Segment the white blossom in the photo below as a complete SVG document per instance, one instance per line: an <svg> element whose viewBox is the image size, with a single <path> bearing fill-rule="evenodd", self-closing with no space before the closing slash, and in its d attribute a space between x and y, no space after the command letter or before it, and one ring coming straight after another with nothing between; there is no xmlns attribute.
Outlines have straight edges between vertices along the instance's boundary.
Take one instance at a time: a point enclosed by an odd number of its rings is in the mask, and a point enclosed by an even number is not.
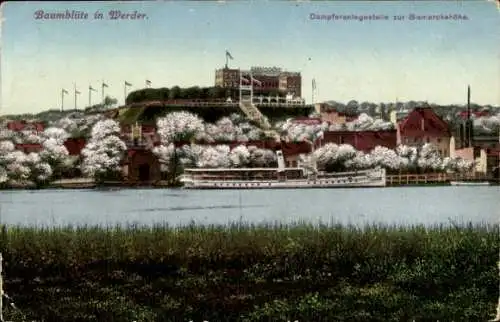
<svg viewBox="0 0 500 322"><path fill-rule="evenodd" d="M208 146L210 147L205 148L201 154L197 163L197 166L201 168L226 168L230 166L229 151L229 146L225 145L219 145L215 147Z"/></svg>
<svg viewBox="0 0 500 322"><path fill-rule="evenodd" d="M68 132L61 128L51 127L49 127L42 132L41 136L43 140L47 140L51 139L55 141L58 145L63 145L65 141L69 138L69 136Z"/></svg>
<svg viewBox="0 0 500 322"><path fill-rule="evenodd" d="M426 170L440 170L442 167L442 160L438 151L435 146L429 143L425 143L421 148L419 152L419 156L417 161L418 167L425 171Z"/></svg>
<svg viewBox="0 0 500 322"><path fill-rule="evenodd" d="M171 112L164 117L157 120L157 131L163 144L167 144L176 141L188 141L200 134L204 131L204 125L203 120L196 115L189 112L182 111L178 112Z"/></svg>
<svg viewBox="0 0 500 322"><path fill-rule="evenodd" d="M158 158L159 161L161 165L161 170L165 172L169 171L169 166L172 162L176 152L175 147L173 143L172 143L167 146L162 145L154 147L152 151Z"/></svg>
<svg viewBox="0 0 500 322"><path fill-rule="evenodd" d="M58 168L63 166L69 156L69 153L67 149L63 144L62 137L56 138L49 138L45 140L42 144L43 149L40 153L40 156L44 162L46 162L54 168Z"/></svg>
<svg viewBox="0 0 500 322"><path fill-rule="evenodd" d="M271 150L267 149L258 148L252 145L247 148L250 154L249 166L254 167L266 167L277 166L277 157L275 152Z"/></svg>
<svg viewBox="0 0 500 322"><path fill-rule="evenodd" d="M370 153L374 165L393 170L399 170L401 163L399 157L395 151L386 147L380 146L376 146Z"/></svg>
<svg viewBox="0 0 500 322"><path fill-rule="evenodd" d="M415 147L403 145L399 145L396 149L396 154L398 155L400 164L400 170L408 171L412 171L415 170L418 165L418 149Z"/></svg>
<svg viewBox="0 0 500 322"><path fill-rule="evenodd" d="M113 120L104 120L96 123L91 130L91 137L87 144L81 153L83 157L82 170L85 175L92 177L104 176L110 173L120 171L120 165L123 155L127 148L125 143L119 138L120 128L117 122Z"/></svg>
<svg viewBox="0 0 500 322"><path fill-rule="evenodd" d="M356 151L351 145L347 144L338 145L333 143L328 143L313 152L313 156L316 160L317 164L320 168L334 169L343 168L347 166L352 166L352 160L357 156Z"/></svg>
<svg viewBox="0 0 500 322"><path fill-rule="evenodd" d="M231 164L235 167L245 167L249 165L250 161L251 154L246 146L242 145L236 147L230 152L229 157Z"/></svg>
<svg viewBox="0 0 500 322"><path fill-rule="evenodd" d="M0 131L0 140L10 140L15 136L15 132L6 128L2 128Z"/></svg>
<svg viewBox="0 0 500 322"><path fill-rule="evenodd" d="M51 165L49 163L42 161L41 156L37 153L32 152L27 154L25 160L25 164L29 169L29 179L34 182L46 181L49 180L53 173Z"/></svg>

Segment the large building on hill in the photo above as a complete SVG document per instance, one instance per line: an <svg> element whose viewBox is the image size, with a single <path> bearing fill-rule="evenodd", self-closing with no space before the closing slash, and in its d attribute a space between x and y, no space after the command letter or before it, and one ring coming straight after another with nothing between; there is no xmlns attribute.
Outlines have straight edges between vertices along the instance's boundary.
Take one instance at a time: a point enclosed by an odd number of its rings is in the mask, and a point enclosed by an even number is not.
<svg viewBox="0 0 500 322"><path fill-rule="evenodd" d="M277 67L252 67L248 70L233 69L226 67L215 71L215 86L219 86L223 88L234 89L238 89L240 80L240 73L247 74L251 74L252 76L257 82L254 83L254 91L255 95L279 94L283 96L290 94L295 97L301 97L302 78L300 72L293 72L285 71Z"/></svg>

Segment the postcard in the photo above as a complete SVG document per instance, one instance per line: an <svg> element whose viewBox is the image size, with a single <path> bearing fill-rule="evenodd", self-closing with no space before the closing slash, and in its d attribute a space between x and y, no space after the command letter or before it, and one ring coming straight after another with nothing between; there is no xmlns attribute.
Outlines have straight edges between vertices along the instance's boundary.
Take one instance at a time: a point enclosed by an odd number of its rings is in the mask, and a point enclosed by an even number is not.
<svg viewBox="0 0 500 322"><path fill-rule="evenodd" d="M500 0L468 1L42 1L2 3L0 13L0 253L0 321L15 319L45 321L278 321L400 320L481 321L491 318L496 307L500 165Z"/></svg>

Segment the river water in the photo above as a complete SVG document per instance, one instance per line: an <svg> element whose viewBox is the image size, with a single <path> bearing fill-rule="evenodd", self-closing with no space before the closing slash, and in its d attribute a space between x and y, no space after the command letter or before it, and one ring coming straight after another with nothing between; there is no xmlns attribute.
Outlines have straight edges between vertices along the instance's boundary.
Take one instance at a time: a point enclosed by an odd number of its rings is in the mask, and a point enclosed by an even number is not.
<svg viewBox="0 0 500 322"><path fill-rule="evenodd" d="M500 186L452 187L411 187L356 189L253 190L219 190L144 189L84 190L0 191L0 222L5 224L30 226L91 225L126 225L130 224L149 225L157 224L182 225L194 222L200 224L223 224L242 221L248 223L289 223L303 221L314 223L336 223L358 225L362 226L366 224L402 225L422 224L426 225L476 223L497 224L500 220Z"/></svg>

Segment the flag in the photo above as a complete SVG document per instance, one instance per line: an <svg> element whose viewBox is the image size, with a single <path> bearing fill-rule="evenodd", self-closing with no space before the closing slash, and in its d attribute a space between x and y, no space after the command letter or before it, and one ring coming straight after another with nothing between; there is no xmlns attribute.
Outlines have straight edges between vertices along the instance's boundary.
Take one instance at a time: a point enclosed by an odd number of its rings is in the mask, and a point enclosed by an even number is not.
<svg viewBox="0 0 500 322"><path fill-rule="evenodd" d="M258 86L262 86L262 82L252 77L252 81L258 85Z"/></svg>
<svg viewBox="0 0 500 322"><path fill-rule="evenodd" d="M107 84L103 82L102 85L103 89L105 86L107 89L108 85Z"/></svg>
<svg viewBox="0 0 500 322"><path fill-rule="evenodd" d="M68 94L68 91L64 89L62 89L62 93L64 94Z"/></svg>
<svg viewBox="0 0 500 322"><path fill-rule="evenodd" d="M229 53L230 52L226 50L226 57L232 60L234 59L232 55Z"/></svg>
<svg viewBox="0 0 500 322"><path fill-rule="evenodd" d="M89 86L89 90L92 91L96 91L96 89L95 89L91 86Z"/></svg>
<svg viewBox="0 0 500 322"><path fill-rule="evenodd" d="M146 85L151 85L151 81L149 80L144 81L146 82Z"/></svg>
<svg viewBox="0 0 500 322"><path fill-rule="evenodd" d="M126 80L125 82L125 86L132 86L132 84L127 82Z"/></svg>
<svg viewBox="0 0 500 322"><path fill-rule="evenodd" d="M77 90L75 89L75 94L82 94Z"/></svg>
<svg viewBox="0 0 500 322"><path fill-rule="evenodd" d="M316 83L315 79L312 79L312 89L315 90L316 88Z"/></svg>
<svg viewBox="0 0 500 322"><path fill-rule="evenodd" d="M243 77L240 78L242 82L246 83L250 83L251 82L247 79Z"/></svg>

